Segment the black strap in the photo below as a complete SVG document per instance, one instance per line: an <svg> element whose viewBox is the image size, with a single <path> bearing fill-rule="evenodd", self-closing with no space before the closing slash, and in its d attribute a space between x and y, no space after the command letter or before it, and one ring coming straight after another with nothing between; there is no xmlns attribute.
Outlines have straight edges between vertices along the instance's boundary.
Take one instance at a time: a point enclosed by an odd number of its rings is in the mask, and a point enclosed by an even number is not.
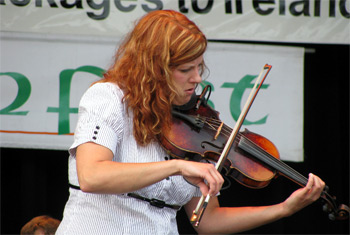
<svg viewBox="0 0 350 235"><path fill-rule="evenodd" d="M181 206L177 205L171 205L167 204L163 201L156 199L153 198L153 199L146 198L137 194L133 193L128 193L127 196L131 197L148 202L150 203L150 205L160 208L162 208L167 207L172 209L179 210L181 209Z"/></svg>
<svg viewBox="0 0 350 235"><path fill-rule="evenodd" d="M81 190L79 186L73 185L69 183L68 184L69 187L74 189Z"/></svg>
<svg viewBox="0 0 350 235"><path fill-rule="evenodd" d="M149 204L151 205L160 208L162 208L167 207L172 209L179 210L181 209L181 206L177 205L171 205L167 204L163 201L156 199L150 199L146 198L134 193L128 193L127 196L131 197L151 203ZM73 185L69 183L68 184L69 187L77 190L81 190L79 186Z"/></svg>

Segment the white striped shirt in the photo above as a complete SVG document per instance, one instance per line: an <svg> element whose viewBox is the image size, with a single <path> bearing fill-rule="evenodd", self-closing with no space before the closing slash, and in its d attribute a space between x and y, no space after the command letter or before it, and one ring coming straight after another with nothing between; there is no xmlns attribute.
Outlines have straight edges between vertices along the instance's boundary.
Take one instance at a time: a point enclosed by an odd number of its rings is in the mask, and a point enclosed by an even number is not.
<svg viewBox="0 0 350 235"><path fill-rule="evenodd" d="M113 161L124 162L132 162L136 163L162 161L166 160L168 156L158 143L153 142L145 147L138 146L133 136L132 113L127 114L125 104L121 102L123 93L116 84L109 83L97 83L87 90L80 101L79 110L79 117L75 133L73 145L69 148L69 183L79 186L77 175L75 153L78 145L91 141L108 148L114 153ZM95 194L87 193L71 188L69 198L65 207L63 219L56 234L136 234L178 234L176 219L176 210L169 208L159 208L152 206L147 202L124 195ZM161 200L171 205L184 205L194 196L201 196L199 189L186 182L182 176L173 176L134 192L149 199L155 198Z"/></svg>

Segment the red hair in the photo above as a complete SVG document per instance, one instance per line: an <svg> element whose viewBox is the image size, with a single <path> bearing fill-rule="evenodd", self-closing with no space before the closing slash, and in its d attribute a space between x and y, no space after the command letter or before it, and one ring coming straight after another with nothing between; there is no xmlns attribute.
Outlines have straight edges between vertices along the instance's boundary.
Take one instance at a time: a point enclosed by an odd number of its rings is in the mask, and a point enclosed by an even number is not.
<svg viewBox="0 0 350 235"><path fill-rule="evenodd" d="M115 57L115 62L110 69L106 72L102 81L107 82L113 82L118 84L125 94L123 100L133 112L134 136L139 145L145 145L149 143L164 131L168 130L171 123L171 106L176 94L172 76L172 70L181 64L189 62L199 57L205 52L207 45L207 41L205 36L195 24L182 14L171 10L161 10L151 12L141 18L119 48Z"/></svg>

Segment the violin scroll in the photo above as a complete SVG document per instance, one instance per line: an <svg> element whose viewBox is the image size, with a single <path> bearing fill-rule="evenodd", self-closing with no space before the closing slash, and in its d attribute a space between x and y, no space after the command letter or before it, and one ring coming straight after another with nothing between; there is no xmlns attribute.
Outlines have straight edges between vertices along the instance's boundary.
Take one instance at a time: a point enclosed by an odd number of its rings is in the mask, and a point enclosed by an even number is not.
<svg viewBox="0 0 350 235"><path fill-rule="evenodd" d="M350 208L347 206L343 204L341 204L338 209L335 217L336 220L345 220L349 218L349 216Z"/></svg>
<svg viewBox="0 0 350 235"><path fill-rule="evenodd" d="M325 204L323 208L324 211L330 214L328 214L329 219L333 221L338 220L345 220L349 218L349 214L350 210L349 207L343 204L339 205L339 207L335 210L329 207L329 204Z"/></svg>
<svg viewBox="0 0 350 235"><path fill-rule="evenodd" d="M334 196L330 196L328 193L328 186L326 186L326 188L322 195L321 196L321 200L322 198L324 202L323 209L324 212L328 213L328 215L329 219L333 221L338 220L345 220L349 218L350 209L347 205L343 204L341 204L338 206L337 207L336 201L336 197Z"/></svg>

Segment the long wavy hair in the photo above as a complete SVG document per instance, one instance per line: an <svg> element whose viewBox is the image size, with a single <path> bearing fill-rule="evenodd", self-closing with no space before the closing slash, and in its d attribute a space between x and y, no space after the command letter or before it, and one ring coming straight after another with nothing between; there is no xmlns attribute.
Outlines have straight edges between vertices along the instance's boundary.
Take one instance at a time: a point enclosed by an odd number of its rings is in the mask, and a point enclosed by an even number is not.
<svg viewBox="0 0 350 235"><path fill-rule="evenodd" d="M170 10L161 10L148 13L138 21L133 30L129 33L120 46L115 56L115 62L105 74L102 82L115 82L124 92L123 102L126 102L129 109L133 110L133 134L138 144L145 145L156 139L160 135L168 131L171 123L171 109L172 103L176 95L175 85L173 81L172 72L177 66L191 61L199 57L205 52L207 45L207 40L205 36L197 26L185 16L178 12Z"/></svg>

